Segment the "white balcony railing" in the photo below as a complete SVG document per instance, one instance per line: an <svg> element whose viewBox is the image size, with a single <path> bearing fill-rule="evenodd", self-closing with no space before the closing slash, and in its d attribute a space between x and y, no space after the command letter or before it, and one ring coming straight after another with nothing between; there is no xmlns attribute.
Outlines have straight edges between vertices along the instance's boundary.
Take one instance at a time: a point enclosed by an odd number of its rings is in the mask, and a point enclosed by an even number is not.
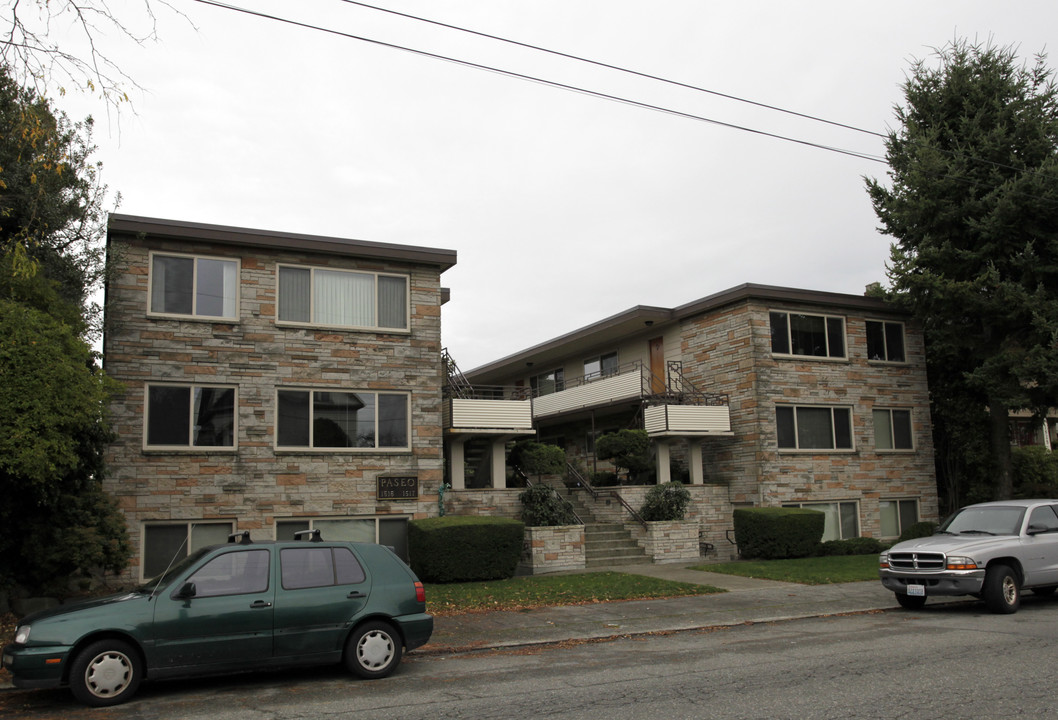
<svg viewBox="0 0 1058 720"><path fill-rule="evenodd" d="M730 412L727 405L700 406L696 405L657 405L644 408L644 428L650 436L688 436L727 435L731 434Z"/></svg>
<svg viewBox="0 0 1058 720"><path fill-rule="evenodd" d="M536 397L533 401L533 416L544 417L594 407L600 407L621 401L639 399L643 393L641 373L638 368L634 371L607 377L549 394Z"/></svg>
<svg viewBox="0 0 1058 720"><path fill-rule="evenodd" d="M443 423L446 430L455 430L496 432L533 433L531 400L507 400L450 398L445 402L443 414Z"/></svg>

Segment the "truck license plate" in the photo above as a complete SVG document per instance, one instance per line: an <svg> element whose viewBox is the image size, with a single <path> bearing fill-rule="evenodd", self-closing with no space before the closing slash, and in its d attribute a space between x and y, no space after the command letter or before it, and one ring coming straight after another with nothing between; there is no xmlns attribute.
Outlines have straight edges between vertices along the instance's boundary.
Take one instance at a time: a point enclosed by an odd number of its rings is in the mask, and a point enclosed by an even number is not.
<svg viewBox="0 0 1058 720"><path fill-rule="evenodd" d="M925 597L926 595L925 590L925 586L920 584L908 584L906 587L908 596L912 596Z"/></svg>

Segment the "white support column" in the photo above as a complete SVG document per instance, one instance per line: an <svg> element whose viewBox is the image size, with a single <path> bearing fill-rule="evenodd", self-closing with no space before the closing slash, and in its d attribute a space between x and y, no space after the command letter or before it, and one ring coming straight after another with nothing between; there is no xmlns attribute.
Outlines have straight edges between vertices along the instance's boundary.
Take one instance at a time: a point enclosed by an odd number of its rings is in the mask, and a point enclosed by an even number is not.
<svg viewBox="0 0 1058 720"><path fill-rule="evenodd" d="M449 443L448 462L449 460L449 477L452 489L461 490L465 489L465 473L464 446L465 440L461 438L453 438Z"/></svg>
<svg viewBox="0 0 1058 720"><path fill-rule="evenodd" d="M492 485L494 489L504 489L507 487L506 476L506 439L502 438L494 441L492 445L491 459Z"/></svg>
<svg viewBox="0 0 1058 720"><path fill-rule="evenodd" d="M700 485L704 484L704 473L703 452L701 442L690 438L688 442L689 450L689 456L688 460L690 479L691 485Z"/></svg>
<svg viewBox="0 0 1058 720"><path fill-rule="evenodd" d="M660 484L671 482L670 448L667 440L656 440L657 483Z"/></svg>

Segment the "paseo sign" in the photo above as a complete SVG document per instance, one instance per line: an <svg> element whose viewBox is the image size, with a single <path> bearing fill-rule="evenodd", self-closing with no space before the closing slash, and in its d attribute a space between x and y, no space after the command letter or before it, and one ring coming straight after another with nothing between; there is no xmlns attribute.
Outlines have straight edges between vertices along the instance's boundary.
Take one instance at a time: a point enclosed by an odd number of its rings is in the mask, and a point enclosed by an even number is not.
<svg viewBox="0 0 1058 720"><path fill-rule="evenodd" d="M408 500L418 499L419 493L418 478L414 476L390 476L377 478L377 499Z"/></svg>

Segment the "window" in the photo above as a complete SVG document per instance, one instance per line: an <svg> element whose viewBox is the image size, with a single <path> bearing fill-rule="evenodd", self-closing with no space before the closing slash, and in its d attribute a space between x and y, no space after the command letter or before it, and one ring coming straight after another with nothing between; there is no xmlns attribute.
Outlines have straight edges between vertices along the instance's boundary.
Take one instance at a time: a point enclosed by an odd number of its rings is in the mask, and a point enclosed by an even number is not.
<svg viewBox="0 0 1058 720"><path fill-rule="evenodd" d="M307 547L283 549L280 554L282 587L288 590L361 583L367 578L357 559L348 548Z"/></svg>
<svg viewBox="0 0 1058 720"><path fill-rule="evenodd" d="M530 385L533 396L537 397L564 390L564 370L560 368L546 373L539 374L530 378Z"/></svg>
<svg viewBox="0 0 1058 720"><path fill-rule="evenodd" d="M798 406L777 406L776 417L778 444L779 449L796 450L853 450L852 434L851 409L838 407Z"/></svg>
<svg viewBox="0 0 1058 720"><path fill-rule="evenodd" d="M409 447L409 396L405 394L333 391L279 390L277 396L276 446L283 448L341 448L345 449L398 448L405 449Z"/></svg>
<svg viewBox="0 0 1058 720"><path fill-rule="evenodd" d="M188 582L194 583L196 589L195 597L199 598L258 593L263 592L269 588L270 552L264 549L234 551L217 556L188 578Z"/></svg>
<svg viewBox="0 0 1058 720"><path fill-rule="evenodd" d="M236 388L230 387L187 385L158 385L152 384L147 386L147 401L145 441L145 447L188 448L204 448L208 447L234 449L236 434Z"/></svg>
<svg viewBox="0 0 1058 720"><path fill-rule="evenodd" d="M1016 447L1041 446L1047 444L1047 438L1045 432L1045 423L1029 418L1014 418L1009 421L1011 445Z"/></svg>
<svg viewBox="0 0 1058 720"><path fill-rule="evenodd" d="M785 504L784 507L797 507L819 511L825 514L824 532L822 537L823 541L855 538L859 536L858 511L857 503L853 501L844 501L842 502L802 503Z"/></svg>
<svg viewBox="0 0 1058 720"><path fill-rule="evenodd" d="M225 543L232 532L233 523L229 522L203 523L188 522L161 524L147 524L143 528L142 577L145 579L154 577L166 571L168 567L197 550L210 545Z"/></svg>
<svg viewBox="0 0 1058 720"><path fill-rule="evenodd" d="M905 362L904 331L904 323L894 322L870 321L869 319L866 323L866 335L868 359L874 361Z"/></svg>
<svg viewBox="0 0 1058 720"><path fill-rule="evenodd" d="M293 540L296 532L308 530L319 530L324 540L337 541L335 540L373 543L388 546L402 559L408 561L407 536L407 517L392 517L362 518L304 518L276 519L276 540Z"/></svg>
<svg viewBox="0 0 1058 720"><path fill-rule="evenodd" d="M918 501L913 499L905 500L881 500L879 504L880 508L881 537L898 537L908 528L919 521L918 506Z"/></svg>
<svg viewBox="0 0 1058 720"><path fill-rule="evenodd" d="M617 352L611 352L584 361L584 378L588 379L596 377L604 377L615 374L618 369L618 356Z"/></svg>
<svg viewBox="0 0 1058 720"><path fill-rule="evenodd" d="M405 276L315 268L280 266L278 270L278 322L308 324L348 328L372 328L406 330L409 326L408 278Z"/></svg>
<svg viewBox="0 0 1058 720"><path fill-rule="evenodd" d="M185 316L234 320L238 318L237 296L239 261L204 257L152 254L150 261L150 314Z"/></svg>
<svg viewBox="0 0 1058 720"><path fill-rule="evenodd" d="M874 409L873 414L873 419L875 438L875 446L877 450L913 450L913 437L911 415L911 410L883 409Z"/></svg>
<svg viewBox="0 0 1058 720"><path fill-rule="evenodd" d="M773 354L816 357L839 358L846 358L844 323L843 317L813 315L772 311L770 315L772 350Z"/></svg>
<svg viewBox="0 0 1058 720"><path fill-rule="evenodd" d="M1028 530L1037 533L1045 532L1050 533L1058 532L1058 517L1055 506L1047 505L1035 508L1030 515Z"/></svg>

